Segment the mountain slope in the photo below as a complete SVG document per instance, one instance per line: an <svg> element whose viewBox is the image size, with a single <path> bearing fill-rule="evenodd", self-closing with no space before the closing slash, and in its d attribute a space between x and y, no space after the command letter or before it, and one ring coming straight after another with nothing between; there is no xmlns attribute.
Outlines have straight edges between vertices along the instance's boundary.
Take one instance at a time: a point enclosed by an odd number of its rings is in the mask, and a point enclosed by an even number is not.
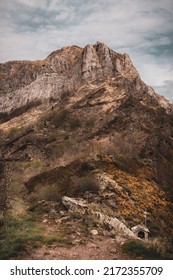
<svg viewBox="0 0 173 280"><path fill-rule="evenodd" d="M122 55L115 52L102 43L97 42L94 46L88 45L83 49L76 46L67 47L50 54L45 60L32 62L26 61L9 62L0 65L1 89L0 97L1 129L1 182L0 189L2 194L0 201L1 210L8 209L16 215L26 213L34 214L43 224L45 212L50 217L53 210L55 214L54 221L59 217L60 210L65 210L62 204L62 196L85 199L87 205L88 213L82 213L88 220L93 212L99 212L110 217L116 217L129 228L144 221L144 210L148 211L148 224L151 237L157 236L168 237L172 233L173 210L172 205L173 183L173 115L172 105L162 97L156 94L152 88L148 86L141 80L128 55ZM97 221L90 223L86 223L89 232ZM97 225L102 233L103 228Z"/></svg>

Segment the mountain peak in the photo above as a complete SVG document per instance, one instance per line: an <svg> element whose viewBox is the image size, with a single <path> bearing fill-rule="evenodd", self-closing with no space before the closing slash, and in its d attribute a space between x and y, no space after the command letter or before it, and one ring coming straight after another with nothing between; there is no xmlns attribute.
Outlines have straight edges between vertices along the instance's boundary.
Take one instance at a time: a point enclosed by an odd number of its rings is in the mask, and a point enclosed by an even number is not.
<svg viewBox="0 0 173 280"><path fill-rule="evenodd" d="M35 105L47 102L49 104L50 99L56 100L56 102L60 102L64 93L71 92L75 92L86 83L94 83L99 85L101 83L119 77L131 85L131 91L136 92L138 96L142 96L144 92L147 92L160 103L160 106L169 107L168 102L160 102L161 98L157 96L151 88L150 89L141 81L140 77L133 64L128 54L120 54L113 51L105 44L97 41L95 45L89 44L82 48L74 45L65 47L52 53L45 60L31 61L14 61L2 64L0 64L0 113L2 117L6 116L8 118L13 115L13 112L22 111Z"/></svg>

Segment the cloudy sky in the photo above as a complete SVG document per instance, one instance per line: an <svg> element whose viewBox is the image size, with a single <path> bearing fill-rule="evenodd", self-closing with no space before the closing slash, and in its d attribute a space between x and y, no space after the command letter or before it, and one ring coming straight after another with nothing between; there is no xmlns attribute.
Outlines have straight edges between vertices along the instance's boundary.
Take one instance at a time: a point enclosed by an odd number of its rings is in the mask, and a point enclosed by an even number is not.
<svg viewBox="0 0 173 280"><path fill-rule="evenodd" d="M32 60L44 58L53 51L67 45L78 45L82 47L89 43L95 43L97 40L103 42L116 51L122 53L128 53L144 81L148 84L154 87L155 90L173 102L173 4L173 0L5 0L0 0L0 30L1 34L0 45L0 62L5 62L11 60L21 60L26 59Z"/></svg>

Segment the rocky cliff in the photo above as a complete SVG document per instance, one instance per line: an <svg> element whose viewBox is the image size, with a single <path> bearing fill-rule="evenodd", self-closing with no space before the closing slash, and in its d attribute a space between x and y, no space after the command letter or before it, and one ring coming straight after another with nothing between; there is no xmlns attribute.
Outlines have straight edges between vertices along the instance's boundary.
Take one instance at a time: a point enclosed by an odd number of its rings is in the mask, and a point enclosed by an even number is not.
<svg viewBox="0 0 173 280"><path fill-rule="evenodd" d="M149 94L152 98L162 106L169 110L170 106L166 100L156 95L153 90L142 82L128 55L126 54L121 55L108 48L105 44L97 42L95 45L88 45L83 49L76 46L66 47L52 53L45 59L41 61L16 61L8 62L4 64L0 64L0 114L2 118L7 119L14 115L18 114L35 105L41 104L45 102L49 104L56 101L59 105L64 96L68 97L75 93L81 86L87 83L93 82L98 84L106 80L112 79L116 77L120 77L128 82L132 87L131 91L140 96Z"/></svg>

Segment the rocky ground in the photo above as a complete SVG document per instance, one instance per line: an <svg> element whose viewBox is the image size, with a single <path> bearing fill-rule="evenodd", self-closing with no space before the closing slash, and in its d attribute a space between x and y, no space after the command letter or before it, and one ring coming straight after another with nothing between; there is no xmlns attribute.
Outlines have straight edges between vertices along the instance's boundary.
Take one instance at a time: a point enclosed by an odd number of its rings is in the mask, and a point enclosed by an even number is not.
<svg viewBox="0 0 173 280"><path fill-rule="evenodd" d="M126 237L119 234L115 235L114 231L107 230L100 227L94 227L90 220L90 226L83 218L77 219L71 218L71 219L67 216L63 218L57 219L53 222L54 221L48 219L48 215L44 215L41 219L37 224L44 227L44 233L48 236L55 236L61 232L61 236L65 234L60 242L55 242L48 244L31 243L28 243L25 249L16 259L47 260L98 260L103 259L107 260L120 259L129 259L130 257L128 254L124 253L121 247L124 242L126 241Z"/></svg>
<svg viewBox="0 0 173 280"><path fill-rule="evenodd" d="M47 246L45 245L35 249L31 248L28 246L27 250L24 254L20 255L18 259L27 260L25 259L36 260L114 260L118 259L120 260L129 259L129 255L125 254L119 249L119 245L114 239L106 237L100 236L102 237L93 237L86 244L82 245L76 245L69 247L60 246L59 244L55 244Z"/></svg>

